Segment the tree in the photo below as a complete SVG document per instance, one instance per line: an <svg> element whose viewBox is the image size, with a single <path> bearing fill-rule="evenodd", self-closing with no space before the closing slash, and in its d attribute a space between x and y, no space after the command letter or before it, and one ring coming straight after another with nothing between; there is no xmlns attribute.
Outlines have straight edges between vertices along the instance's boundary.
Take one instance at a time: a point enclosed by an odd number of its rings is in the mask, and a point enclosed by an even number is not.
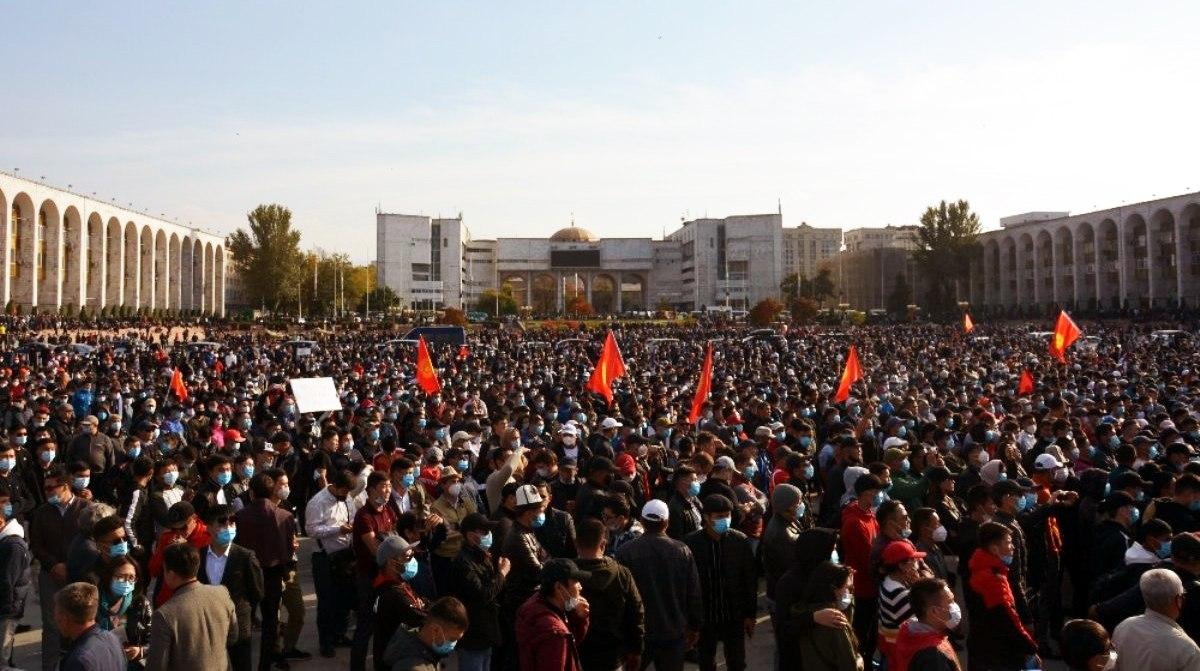
<svg viewBox="0 0 1200 671"><path fill-rule="evenodd" d="M252 304L266 306L277 311L298 300L299 283L304 276L304 258L299 249L300 233L291 227L291 211L279 204L259 205L247 215L249 231L238 229L228 238L227 243Z"/></svg>
<svg viewBox="0 0 1200 671"><path fill-rule="evenodd" d="M465 312L460 309L452 307L448 307L443 310L443 315L442 322L446 324L460 326L466 326L468 322Z"/></svg>
<svg viewBox="0 0 1200 671"><path fill-rule="evenodd" d="M363 294L363 298L359 300L356 310L365 312L368 306L372 312L384 312L394 308L399 305L400 300L396 293L388 286L374 288L370 292ZM369 297L369 301L365 299Z"/></svg>
<svg viewBox="0 0 1200 671"><path fill-rule="evenodd" d="M955 287L957 282L968 277L971 265L980 255L980 247L977 240L981 227L978 216L972 212L966 199L949 204L944 200L938 205L927 208L920 220L920 224L915 237L916 250L914 256L926 280L927 292L925 305L931 314L941 315L954 313L956 300Z"/></svg>
<svg viewBox="0 0 1200 671"><path fill-rule="evenodd" d="M911 296L911 288L904 273L898 272L896 276L892 290L886 298L885 306L888 314L897 319L902 317L906 314L907 306L910 302Z"/></svg>
<svg viewBox="0 0 1200 671"><path fill-rule="evenodd" d="M481 292L480 297L475 304L474 309L496 317L497 304L501 315L517 314L519 307L512 293L511 285L502 285L499 293L490 289Z"/></svg>
<svg viewBox="0 0 1200 671"><path fill-rule="evenodd" d="M818 316L820 309L818 302L810 298L802 297L792 303L791 311L793 320L799 324L805 324L810 322Z"/></svg>
<svg viewBox="0 0 1200 671"><path fill-rule="evenodd" d="M823 302L834 294L835 288L830 269L828 268L821 268L811 284L811 293L810 297L816 300L819 304Z"/></svg>
<svg viewBox="0 0 1200 671"><path fill-rule="evenodd" d="M800 294L800 285L801 281L800 276L796 273L789 273L782 281L780 287L781 293L785 302L790 305L795 303Z"/></svg>
<svg viewBox="0 0 1200 671"><path fill-rule="evenodd" d="M567 302L566 309L566 313L579 316L588 316L594 314L594 309L587 300L586 296L581 294L577 294Z"/></svg>
<svg viewBox="0 0 1200 671"><path fill-rule="evenodd" d="M772 298L762 299L752 307L747 316L749 322L754 325L759 326L769 326L784 308L779 301Z"/></svg>

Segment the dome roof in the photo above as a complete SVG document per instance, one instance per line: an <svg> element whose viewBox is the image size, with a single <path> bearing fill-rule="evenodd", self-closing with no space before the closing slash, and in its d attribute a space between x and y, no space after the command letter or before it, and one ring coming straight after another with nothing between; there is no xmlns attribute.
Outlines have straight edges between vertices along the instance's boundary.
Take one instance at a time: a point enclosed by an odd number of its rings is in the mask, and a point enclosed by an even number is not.
<svg viewBox="0 0 1200 671"><path fill-rule="evenodd" d="M598 240L596 236L586 229L574 226L570 226L559 230L550 237L550 241L561 242L594 242Z"/></svg>

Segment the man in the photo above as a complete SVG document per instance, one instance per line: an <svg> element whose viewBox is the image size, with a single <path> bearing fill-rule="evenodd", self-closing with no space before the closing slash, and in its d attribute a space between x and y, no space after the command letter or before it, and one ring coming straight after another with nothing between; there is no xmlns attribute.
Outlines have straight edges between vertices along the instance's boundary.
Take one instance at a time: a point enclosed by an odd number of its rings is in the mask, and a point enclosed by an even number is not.
<svg viewBox="0 0 1200 671"><path fill-rule="evenodd" d="M375 470L368 475L366 491L366 504L356 512L353 524L353 547L356 560L356 590L357 600L355 633L351 650L350 671L365 671L365 661L374 625L373 621L375 594L374 583L377 573L376 552L383 537L394 531L396 522L392 509L388 504L391 492L391 484L387 474Z"/></svg>
<svg viewBox="0 0 1200 671"><path fill-rule="evenodd" d="M207 461L208 471L208 477L198 488L191 501L197 515L204 519L209 518L208 509L215 506L227 504L232 505L239 493L234 481L233 464L229 458L220 454L215 454Z"/></svg>
<svg viewBox="0 0 1200 671"><path fill-rule="evenodd" d="M39 603L52 604L55 593L66 584L67 568L66 564L68 545L78 532L78 519L81 512L88 506L87 502L71 493L69 476L61 466L56 466L47 472L43 491L46 502L36 509L32 518L30 532L30 550L40 566L38 577ZM53 618L53 609L42 607L41 662L43 671L53 671L59 657L61 640Z"/></svg>
<svg viewBox="0 0 1200 671"><path fill-rule="evenodd" d="M698 497L701 487L694 469L687 466L679 466L672 475L672 494L668 503L670 519L668 533L671 538L681 540L684 536L701 528L703 516L701 503Z"/></svg>
<svg viewBox="0 0 1200 671"><path fill-rule="evenodd" d="M627 543L617 552L616 559L630 569L643 602L646 634L641 661L642 670L653 663L658 671L682 671L685 653L697 642L703 623L703 604L697 567L691 551L685 543L667 537L666 531L670 520L667 503L654 498L644 505L641 514L645 531L642 536Z"/></svg>
<svg viewBox="0 0 1200 671"><path fill-rule="evenodd" d="M590 577L582 582L582 594L591 607L590 626L587 637L578 643L582 667L587 670L602 669L609 671L619 668L638 669L640 664L644 626L644 612L641 598L631 572L606 554L608 538L606 526L595 518L585 518L580 521L576 541L579 557L576 564L580 570L589 573Z"/></svg>
<svg viewBox="0 0 1200 671"><path fill-rule="evenodd" d="M772 517L767 524L762 541L762 556L766 581L766 594L769 600L774 598L774 588L779 577L793 566L796 542L802 529L801 520L807 511L801 490L790 484L784 483L776 486L771 496Z"/></svg>
<svg viewBox="0 0 1200 671"><path fill-rule="evenodd" d="M228 654L226 649L240 638L235 608L227 590L221 587L200 584L196 578L202 558L196 548L184 543L173 543L164 553L164 582L173 590L172 598L156 610L152 616L149 648L147 652L147 671L177 671L201 664L206 668L226 669Z"/></svg>
<svg viewBox="0 0 1200 671"><path fill-rule="evenodd" d="M1012 562L1008 569L1007 575L1019 614L1023 622L1030 624L1032 620L1028 597L1029 593L1026 580L1028 548L1024 530L1018 516L1025 516L1036 502L1036 496L1025 483L1009 480L1005 480L996 483L992 488L992 499L996 507L995 520L1010 530L1014 549ZM1123 558L1123 548L1120 556Z"/></svg>
<svg viewBox="0 0 1200 671"><path fill-rule="evenodd" d="M1200 668L1200 649L1176 622L1183 608L1185 596L1183 585L1178 575L1168 569L1153 569L1143 574L1138 583L1146 606L1145 613L1126 620L1116 627L1112 640L1117 652L1117 671L1143 671L1162 669L1185 669L1193 671Z"/></svg>
<svg viewBox="0 0 1200 671"><path fill-rule="evenodd" d="M962 617L961 611L945 581L936 578L920 579L909 588L909 602L916 619L909 619L902 624L893 651L894 668L889 667L890 671L958 671L961 667L953 647L948 640L948 632L958 627Z"/></svg>
<svg viewBox="0 0 1200 671"><path fill-rule="evenodd" d="M590 619L590 605L581 595L580 581L590 579L590 574L579 570L570 559L552 559L542 567L539 590L518 609L516 625L516 638L522 671L582 671L577 643L587 636Z"/></svg>
<svg viewBox="0 0 1200 671"><path fill-rule="evenodd" d="M70 642L70 647L58 667L60 671L125 671L128 663L120 640L113 632L104 630L97 626L96 620L99 604L99 591L94 585L84 582L76 582L68 585L55 593L52 610L57 628L64 639Z"/></svg>
<svg viewBox="0 0 1200 671"><path fill-rule="evenodd" d="M433 550L431 560L437 585L446 585L449 577L450 564L458 554L462 541L459 525L466 516L476 512L474 501L472 497L464 495L461 473L451 466L445 466L439 471L438 482L441 494L430 506L436 523L444 526L445 534Z"/></svg>
<svg viewBox="0 0 1200 671"><path fill-rule="evenodd" d="M874 650L875 635L877 631L878 600L877 587L872 570L872 550L880 533L880 525L874 513L882 503L882 482L874 475L867 473L859 476L853 483L855 498L841 510L841 534L842 562L855 570L854 591L855 604L854 617L854 630L862 647L864 658L870 658Z"/></svg>
<svg viewBox="0 0 1200 671"><path fill-rule="evenodd" d="M400 628L391 639L384 654L384 662L391 671L440 671L441 661L453 651L469 625L466 609L460 601L453 597L444 597L431 604L424 622L419 629Z"/></svg>
<svg viewBox="0 0 1200 671"><path fill-rule="evenodd" d="M1005 525L995 522L987 522L981 525L979 532L979 545L970 559L970 578L968 588L975 598L967 600L973 630L987 635L968 636L968 655L973 668L982 671L1009 671L1022 668L1041 668L1037 655L1038 648L1030 631L1019 618L1016 601L1011 588L1008 571L1013 562L1014 548L1012 532ZM1024 666L1032 660L1039 663L1036 667Z"/></svg>
<svg viewBox="0 0 1200 671"><path fill-rule="evenodd" d="M490 668L493 649L502 644L499 597L511 566L509 559L502 557L493 563L493 531L498 524L479 513L472 513L464 518L458 527L462 536L462 548L451 566L449 593L466 604L470 622L460 641L458 649L458 663L460 671L483 671Z"/></svg>
<svg viewBox="0 0 1200 671"><path fill-rule="evenodd" d="M228 647L230 666L235 671L249 671L252 667L252 647L251 614L263 597L264 586L262 570L257 557L249 550L233 542L237 534L237 526L232 507L224 503L209 508L205 521L210 531L212 540L204 552L197 579L204 585L224 586L234 604L237 617L238 632L237 641Z"/></svg>
<svg viewBox="0 0 1200 671"><path fill-rule="evenodd" d="M17 437L10 434L10 440L0 444L0 481L7 485L10 495L10 502L13 506L13 514L11 519L28 520L37 502L37 498L27 491L26 486L25 474L33 465L28 462L23 446L19 454L13 442ZM21 437L23 445L24 436ZM20 431L25 432L24 427Z"/></svg>
<svg viewBox="0 0 1200 671"><path fill-rule="evenodd" d="M1144 517L1147 521L1151 519L1163 519L1177 533L1181 533L1197 531L1200 527L1200 477L1192 473L1185 473L1175 480L1171 497L1155 499L1146 509Z"/></svg>
<svg viewBox="0 0 1200 671"><path fill-rule="evenodd" d="M505 581L501 615L506 632L510 635L506 642L511 643L518 609L536 592L544 563L551 558L536 537L535 530L545 523L544 501L537 488L532 485L520 485L514 494L515 512L512 529L505 537L501 555L511 561L511 570ZM516 668L516 651L510 648L506 660L510 668Z"/></svg>
<svg viewBox="0 0 1200 671"><path fill-rule="evenodd" d="M284 670L290 666L277 652L278 618L286 574L293 562L298 532L293 515L276 504L276 479L267 473L257 473L251 478L250 489L255 499L235 514L236 524L241 533L242 545L257 556L262 568L264 584L263 589L260 657L258 667L259 671L268 671L272 663Z"/></svg>
<svg viewBox="0 0 1200 671"><path fill-rule="evenodd" d="M734 508L733 503L720 494L711 494L703 502L704 527L686 536L684 540L693 555L699 576L704 608L704 626L701 630L698 646L699 664L702 671L716 671L715 655L718 642L722 643L727 669L741 671L745 668L745 639L753 636L756 621L757 585L757 571L749 541L743 533L731 527Z"/></svg>
<svg viewBox="0 0 1200 671"><path fill-rule="evenodd" d="M12 658L16 626L23 616L30 589L29 569L32 556L21 525L13 516L15 512L8 483L0 478L0 664L14 666Z"/></svg>
<svg viewBox="0 0 1200 671"><path fill-rule="evenodd" d="M93 489L103 501L112 501L116 482L112 478L117 460L117 451L115 442L108 436L99 431L99 420L94 415L87 415L79 424L79 433L69 442L67 458L72 462L79 461L87 464L92 472Z"/></svg>
<svg viewBox="0 0 1200 671"><path fill-rule="evenodd" d="M307 505L305 522L307 535L316 541L317 547L312 556L313 583L317 598L317 628L320 655L325 658L333 658L336 645L350 643L345 635L348 615L355 601L355 583L354 579L355 557L351 546L353 527L351 523L355 516L355 502L347 496L354 485L354 478L349 471L335 471L330 473L328 486L314 495Z"/></svg>

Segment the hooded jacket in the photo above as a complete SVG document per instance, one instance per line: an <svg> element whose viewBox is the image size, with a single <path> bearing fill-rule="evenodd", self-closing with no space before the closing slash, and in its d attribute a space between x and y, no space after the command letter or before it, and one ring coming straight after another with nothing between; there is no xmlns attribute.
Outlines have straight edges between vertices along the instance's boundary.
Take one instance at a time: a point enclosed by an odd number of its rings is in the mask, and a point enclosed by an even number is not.
<svg viewBox="0 0 1200 671"><path fill-rule="evenodd" d="M521 671L583 671L577 643L584 640L588 632L589 620L574 613L565 614L552 604L539 592L530 597L517 611L516 638Z"/></svg>
<svg viewBox="0 0 1200 671"><path fill-rule="evenodd" d="M403 627L396 631L387 645L384 655L384 662L391 671L439 671L440 656L420 640L417 634L417 630Z"/></svg>
<svg viewBox="0 0 1200 671"><path fill-rule="evenodd" d="M775 587L776 640L784 659L788 658L783 651L790 651L794 654L799 654L797 644L800 633L812 627L812 612L804 609L803 602L804 591L812 571L820 562L828 559L835 548L837 531L825 528L814 528L801 533L797 541L792 565L780 578Z"/></svg>
<svg viewBox="0 0 1200 671"><path fill-rule="evenodd" d="M596 559L577 559L576 563L579 569L590 573L592 577L582 582L582 592L590 606L590 631L578 646L584 668L615 669L626 655L641 654L644 634L644 611L642 601L631 572L609 556Z"/></svg>
<svg viewBox="0 0 1200 671"><path fill-rule="evenodd" d="M912 618L902 624L897 638L889 665L890 671L959 671L960 667L956 654L945 632L936 630Z"/></svg>
<svg viewBox="0 0 1200 671"><path fill-rule="evenodd" d="M871 569L870 561L872 546L879 533L879 525L874 512L864 510L857 502L853 502L842 509L841 540L843 551L842 557L843 563L853 568L856 573L854 588L855 597L871 599L876 597L877 587Z"/></svg>
<svg viewBox="0 0 1200 671"><path fill-rule="evenodd" d="M27 543L24 538L24 530L15 519L9 521L0 531L0 619L19 619L23 616L25 606L31 587L29 569L32 557Z"/></svg>
<svg viewBox="0 0 1200 671"><path fill-rule="evenodd" d="M981 548L976 550L969 563L971 574L969 587L978 599L968 601L972 628L978 632L988 632L985 636L968 637L969 654L979 660L1004 668L1019 669L1027 657L1037 653L1037 646L1031 634L1021 622L1008 578L1008 567L996 556Z"/></svg>

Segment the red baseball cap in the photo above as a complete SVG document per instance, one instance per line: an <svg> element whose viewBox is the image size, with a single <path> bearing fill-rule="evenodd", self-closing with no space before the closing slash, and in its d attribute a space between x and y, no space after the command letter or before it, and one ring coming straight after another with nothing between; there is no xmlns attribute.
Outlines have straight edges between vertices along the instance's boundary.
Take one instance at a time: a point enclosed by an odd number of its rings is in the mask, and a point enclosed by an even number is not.
<svg viewBox="0 0 1200 671"><path fill-rule="evenodd" d="M914 558L924 558L926 553L918 551L909 540L898 540L890 543L885 547L882 556L882 563L886 565L895 565Z"/></svg>

